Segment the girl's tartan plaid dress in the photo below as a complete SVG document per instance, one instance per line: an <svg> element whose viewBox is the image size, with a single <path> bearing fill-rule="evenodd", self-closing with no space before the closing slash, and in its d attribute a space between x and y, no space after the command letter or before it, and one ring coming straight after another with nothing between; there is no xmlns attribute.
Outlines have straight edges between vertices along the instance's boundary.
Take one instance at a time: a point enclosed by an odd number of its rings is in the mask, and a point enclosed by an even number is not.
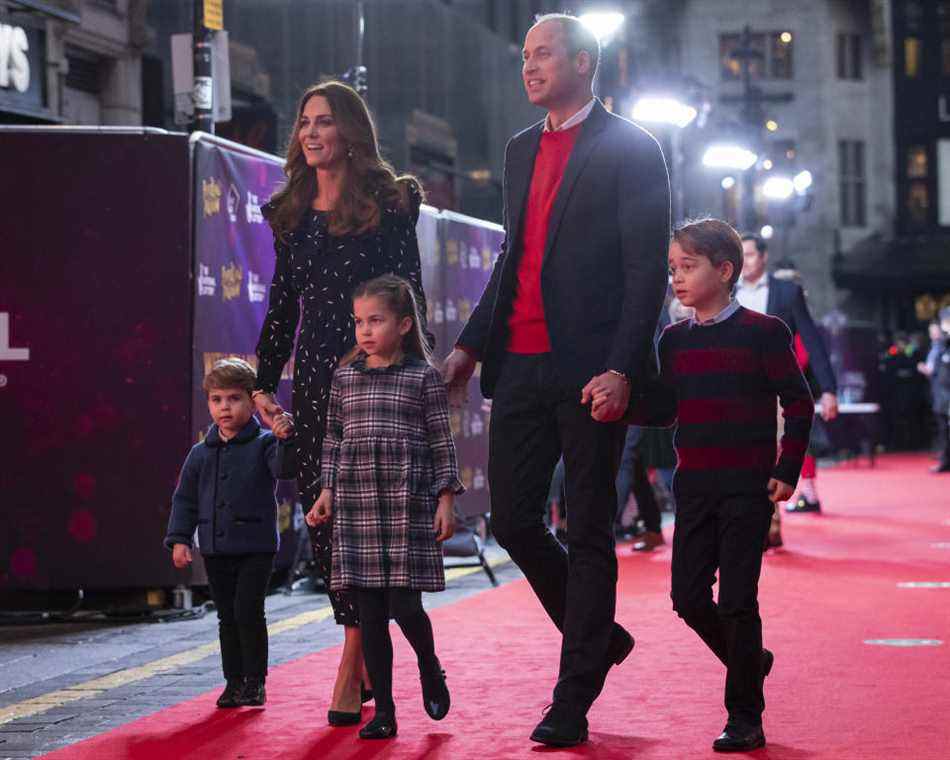
<svg viewBox="0 0 950 760"><path fill-rule="evenodd" d="M441 547L436 543L433 524L439 493L447 489L457 494L463 493L449 421L447 396L440 372L420 359L408 355L403 361L386 368L367 368L364 356L348 366L337 369L332 382L322 457L322 486L333 490L333 526L332 591L354 588L405 588L416 591L443 591L445 584Z"/></svg>

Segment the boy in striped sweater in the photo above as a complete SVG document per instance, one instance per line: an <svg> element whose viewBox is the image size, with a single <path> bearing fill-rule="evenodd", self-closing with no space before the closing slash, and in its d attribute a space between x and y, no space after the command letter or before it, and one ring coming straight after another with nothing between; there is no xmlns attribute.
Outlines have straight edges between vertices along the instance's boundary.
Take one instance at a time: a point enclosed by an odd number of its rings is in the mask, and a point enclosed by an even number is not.
<svg viewBox="0 0 950 760"><path fill-rule="evenodd" d="M674 483L677 508L672 564L672 597L674 609L726 666L725 704L729 718L724 730L712 745L716 751L746 751L765 745L762 723L764 679L772 667L773 655L763 647L757 596L763 548L775 504L790 498L798 479L808 441L814 407L812 397L794 356L791 332L781 320L742 308L731 295L742 268L742 245L738 233L725 222L709 219L688 223L674 232L669 254L673 291L684 305L694 308L694 316L665 328L658 345L660 376L631 401L626 421L643 426L677 426L675 440L678 462ZM785 418L784 434L777 452L777 397ZM712 589L719 571L719 602L713 602ZM593 395L592 414L596 417L603 400Z"/></svg>

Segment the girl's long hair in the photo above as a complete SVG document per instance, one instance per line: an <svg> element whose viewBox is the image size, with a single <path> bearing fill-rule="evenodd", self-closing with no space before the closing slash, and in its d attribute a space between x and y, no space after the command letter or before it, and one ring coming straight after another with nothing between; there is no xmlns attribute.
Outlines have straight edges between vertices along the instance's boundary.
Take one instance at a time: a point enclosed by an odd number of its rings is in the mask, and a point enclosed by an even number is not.
<svg viewBox="0 0 950 760"><path fill-rule="evenodd" d="M403 337L402 346L403 353L421 359L431 366L435 366L431 350L423 331L418 302L413 289L409 282L402 278L392 274L386 274L360 284L354 291L352 299L374 297L380 299L387 310L396 315L398 320L408 317L412 320L412 326L409 332ZM354 361L361 351L357 344L339 362L340 366L346 366Z"/></svg>
<svg viewBox="0 0 950 760"><path fill-rule="evenodd" d="M410 175L397 176L392 166L381 157L375 128L366 104L354 89L338 81L327 81L307 88L300 99L296 118L288 139L284 169L288 181L269 199L273 209L267 216L277 239L284 240L296 228L318 194L317 171L308 166L299 141L300 120L307 102L317 95L327 99L345 152L346 171L338 204L329 214L329 233L334 236L361 234L378 227L383 209L392 207L409 214L411 206L410 187L414 188L421 198L422 189L417 179Z"/></svg>

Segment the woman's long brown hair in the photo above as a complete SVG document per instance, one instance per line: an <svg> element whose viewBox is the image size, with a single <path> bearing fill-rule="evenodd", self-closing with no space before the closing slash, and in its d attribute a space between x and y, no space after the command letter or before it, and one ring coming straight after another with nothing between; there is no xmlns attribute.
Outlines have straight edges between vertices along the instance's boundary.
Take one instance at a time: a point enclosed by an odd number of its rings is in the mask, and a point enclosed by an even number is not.
<svg viewBox="0 0 950 760"><path fill-rule="evenodd" d="M435 367L431 349L423 331L419 305L412 287L408 281L394 274L387 274L359 284L354 291L352 299L374 297L380 299L386 309L395 314L398 320L408 317L412 320L412 329L403 337L402 348L404 354L412 355ZM340 366L348 366L361 352L358 344L339 361Z"/></svg>
<svg viewBox="0 0 950 760"><path fill-rule="evenodd" d="M410 211L410 187L414 186L421 197L422 190L418 180L410 175L397 176L392 166L381 157L375 128L365 102L354 89L338 81L328 81L307 88L300 99L296 119L288 139L284 171L288 182L269 199L275 208L267 217L277 238L282 240L298 226L304 213L310 208L318 192L316 171L307 165L298 137L301 115L311 97L320 96L327 99L345 152L346 171L338 204L329 214L329 231L331 235L362 234L379 226L383 208L397 208L404 212Z"/></svg>

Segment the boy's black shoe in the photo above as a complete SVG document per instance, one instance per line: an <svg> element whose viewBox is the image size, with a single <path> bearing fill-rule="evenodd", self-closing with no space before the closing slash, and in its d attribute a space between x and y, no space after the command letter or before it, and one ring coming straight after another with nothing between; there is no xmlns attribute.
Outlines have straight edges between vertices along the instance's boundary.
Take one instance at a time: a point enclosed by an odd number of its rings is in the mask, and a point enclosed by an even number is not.
<svg viewBox="0 0 950 760"><path fill-rule="evenodd" d="M361 681L361 703L365 704L370 701L374 700L374 694L372 689L367 689Z"/></svg>
<svg viewBox="0 0 950 760"><path fill-rule="evenodd" d="M429 717L437 721L443 719L449 711L450 705L450 694L446 684L445 673L437 658L432 668L420 669L420 676L424 708Z"/></svg>
<svg viewBox="0 0 950 760"><path fill-rule="evenodd" d="M235 708L240 706L239 698L244 686L244 679L228 679L225 689L218 698L216 703L218 708Z"/></svg>
<svg viewBox="0 0 950 760"><path fill-rule="evenodd" d="M587 718L563 703L555 702L550 707L547 713L531 734L530 740L550 746L561 747L572 747L587 741L588 737L588 723Z"/></svg>
<svg viewBox="0 0 950 760"><path fill-rule="evenodd" d="M714 741L712 747L715 752L744 752L764 747L766 743L765 737L761 726L746 728L728 722L722 734Z"/></svg>
<svg viewBox="0 0 950 760"><path fill-rule="evenodd" d="M605 673L613 666L621 664L633 650L635 645L635 641L632 635L621 626L618 625L614 630L608 643L607 658Z"/></svg>
<svg viewBox="0 0 950 760"><path fill-rule="evenodd" d="M362 728L359 732L360 739L388 739L397 736L397 727L395 716L377 711L373 719Z"/></svg>
<svg viewBox="0 0 950 760"><path fill-rule="evenodd" d="M237 699L239 706L263 706L266 702L265 682L263 678L257 677L248 677L245 681L244 686Z"/></svg>

